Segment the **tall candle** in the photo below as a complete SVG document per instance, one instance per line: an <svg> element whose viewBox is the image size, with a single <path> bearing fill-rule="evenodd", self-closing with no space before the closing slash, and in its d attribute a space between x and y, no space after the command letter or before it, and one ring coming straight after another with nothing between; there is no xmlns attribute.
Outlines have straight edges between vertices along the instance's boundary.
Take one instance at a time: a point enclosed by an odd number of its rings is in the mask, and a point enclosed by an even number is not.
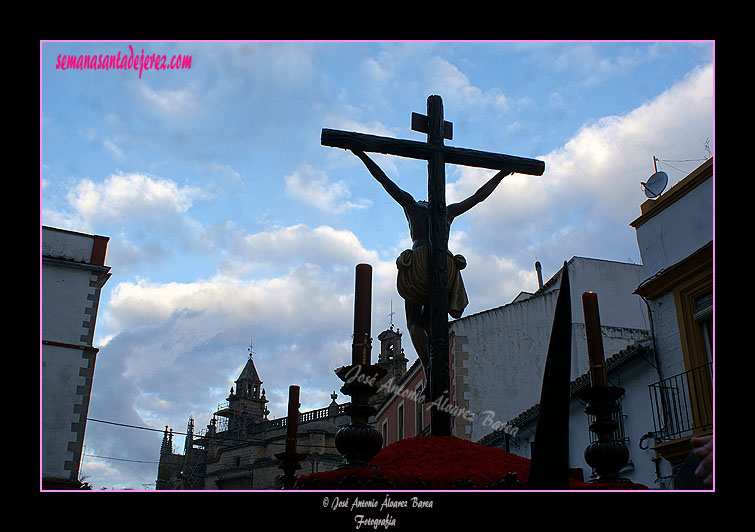
<svg viewBox="0 0 755 532"><path fill-rule="evenodd" d="M296 451L299 408L299 394L300 388L296 385L290 385L289 390L289 397L287 423L286 452L290 452L295 453Z"/></svg>
<svg viewBox="0 0 755 532"><path fill-rule="evenodd" d="M365 343L369 343L371 327L371 287L372 267L368 264L357 264L356 269L355 294L354 309L354 323L352 353L352 365L369 364L370 355L369 350L365 348Z"/></svg>
<svg viewBox="0 0 755 532"><path fill-rule="evenodd" d="M592 387L602 387L607 386L607 373L605 364L597 294L593 292L584 292L582 296L583 309L585 322L587 346L590 366L590 377Z"/></svg>

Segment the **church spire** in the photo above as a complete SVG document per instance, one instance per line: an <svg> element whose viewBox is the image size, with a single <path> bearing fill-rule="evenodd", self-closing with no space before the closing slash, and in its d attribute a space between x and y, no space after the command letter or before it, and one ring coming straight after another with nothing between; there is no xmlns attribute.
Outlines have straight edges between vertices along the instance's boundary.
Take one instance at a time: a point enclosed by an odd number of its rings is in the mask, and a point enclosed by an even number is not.
<svg viewBox="0 0 755 532"><path fill-rule="evenodd" d="M173 435L173 430L169 428L166 424L165 428L161 448L161 455L172 454L173 450L173 445L172 441Z"/></svg>
<svg viewBox="0 0 755 532"><path fill-rule="evenodd" d="M236 381L236 395L239 396L250 397L259 399L261 390L260 385L262 384L253 361L251 352L244 368Z"/></svg>
<svg viewBox="0 0 755 532"><path fill-rule="evenodd" d="M192 415L189 419L187 426L187 430L184 447L185 451L184 452L186 459L190 459L190 454L193 449L194 419Z"/></svg>
<svg viewBox="0 0 755 532"><path fill-rule="evenodd" d="M254 352L253 344L250 342L248 349L248 357L245 365L235 383L235 393L232 391L228 398L230 408L238 414L254 422L262 421L266 415L265 410L265 405L268 401L261 386L263 381L260 378L253 359Z"/></svg>

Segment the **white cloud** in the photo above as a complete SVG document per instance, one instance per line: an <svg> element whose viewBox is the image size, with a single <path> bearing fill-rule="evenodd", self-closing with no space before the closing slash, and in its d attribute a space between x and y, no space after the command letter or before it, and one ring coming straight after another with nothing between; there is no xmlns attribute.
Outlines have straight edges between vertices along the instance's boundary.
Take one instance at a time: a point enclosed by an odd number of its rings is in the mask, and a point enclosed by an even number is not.
<svg viewBox="0 0 755 532"><path fill-rule="evenodd" d="M125 155L122 149L111 140L106 138L103 142L103 145L108 152L116 159L120 161L125 160Z"/></svg>
<svg viewBox="0 0 755 532"><path fill-rule="evenodd" d="M190 112L196 108L197 104L193 94L188 88L183 88L175 90L151 90L145 83L141 83L138 90L143 99L151 105L159 112L168 116L179 116Z"/></svg>
<svg viewBox="0 0 755 532"><path fill-rule="evenodd" d="M355 264L359 262L375 263L379 261L377 253L364 248L354 233L347 230L338 230L328 226L312 228L303 224L299 224L250 234L243 237L239 253L246 262L271 263L281 266L289 264L293 261L311 263L321 266Z"/></svg>
<svg viewBox="0 0 755 532"><path fill-rule="evenodd" d="M320 399L341 385L331 370L350 360L351 326L353 322L354 259L342 258L346 263L322 265L309 261L284 269L276 276L246 280L225 275L184 283L141 280L121 282L114 286L108 306L100 311L103 325L118 331L102 350L108 359L100 364L99 384L104 390L122 386L126 383L138 390L133 402L141 417L173 425L184 423L190 408L207 408L225 398L207 386L224 390L238 375L250 337L254 338L256 364L267 389L273 416L285 415L283 396L276 400L277 392L293 382L303 385L313 402L302 405L304 410L324 406ZM374 261L373 266L373 335L388 326L388 308L395 291L395 263ZM350 237L328 228L319 228L302 234L320 234L320 243L333 248L340 242L360 248ZM403 324L403 313L394 300L396 325ZM209 415L197 421L202 423L209 419Z"/></svg>
<svg viewBox="0 0 755 532"><path fill-rule="evenodd" d="M115 173L108 176L101 184L88 179L82 179L68 194L69 203L79 215L91 223L95 221L119 222L129 218L154 221L169 219L177 215L183 215L191 206L194 199L205 196L204 192L194 187L180 187L173 181L137 173Z"/></svg>
<svg viewBox="0 0 755 532"><path fill-rule="evenodd" d="M452 231L449 243L449 249L455 254L462 254L467 261L467 266L462 272L462 276L469 298L469 305L465 311L465 316L507 304L521 291L527 291L534 292L537 288L537 281L534 269L521 264L516 253L509 249L482 249L475 243L471 242L469 234L460 230Z"/></svg>
<svg viewBox="0 0 755 532"><path fill-rule="evenodd" d="M350 200L351 192L343 181L330 182L325 172L318 170L307 164L303 164L292 173L285 177L286 193L292 197L323 211L336 214L342 213L347 210L358 209L364 209L370 204L370 200L362 199L355 202Z"/></svg>
<svg viewBox="0 0 755 532"><path fill-rule="evenodd" d="M205 162L198 164L199 170L203 172L222 179L228 179L234 182L238 183L242 182L241 174L230 165L216 162L211 162L203 163Z"/></svg>
<svg viewBox="0 0 755 532"><path fill-rule="evenodd" d="M483 108L491 109L500 115L509 111L510 104L506 96L497 88L484 91L472 84L468 77L457 67L441 57L435 56L430 59L424 68L427 83L434 93L443 95L443 99L451 105L460 109Z"/></svg>
<svg viewBox="0 0 755 532"><path fill-rule="evenodd" d="M577 74L577 78L581 78L582 84L588 86L596 83L600 80L608 76L618 68L612 61L605 57L591 44L578 44L572 47L565 47L557 57L554 62L554 67L558 70Z"/></svg>
<svg viewBox="0 0 755 532"><path fill-rule="evenodd" d="M317 74L318 57L309 43L284 42L270 43L259 42L257 43L229 43L222 48L229 50L229 54L220 54L218 68L224 71L241 71L249 75L254 86L273 84L284 90L293 86L298 87L309 81ZM230 69L226 63L230 63Z"/></svg>
<svg viewBox="0 0 755 532"><path fill-rule="evenodd" d="M606 117L596 122L584 125L563 147L537 158L545 161L546 169L543 176L511 175L506 177L488 199L455 221L451 232L463 230L475 235L474 240L461 238L455 242L470 255L467 276L472 293L484 298L490 291L475 285L476 279L515 279L514 283L493 282L500 294L510 291L507 297L515 297L517 283L532 278L532 265L536 259L542 261L544 269L555 268L563 261L577 255L623 261L639 259L634 231L628 224L640 214L639 205L646 200L640 185L653 171L652 156L671 159L701 159L705 156L704 141L713 136L713 87L712 66L699 69L655 99L623 115ZM496 172L471 168L459 168L458 180L448 185L448 202L458 201L470 195ZM497 258L513 259L517 266L509 269L496 262ZM669 187L687 174L678 171L670 180Z"/></svg>
<svg viewBox="0 0 755 532"><path fill-rule="evenodd" d="M624 115L604 117L596 123L583 126L563 147L545 156L546 164L546 180L564 188L570 188L579 195L592 196L595 211L628 222L638 214L638 204L645 199L638 184L652 173L652 155L672 159L694 159L704 157L704 141L713 135L713 68L709 66L695 71L684 80L654 99Z"/></svg>
<svg viewBox="0 0 755 532"><path fill-rule="evenodd" d="M493 220L510 220L520 216L527 218L549 215L549 210L566 210L577 201L587 201L594 213L611 218L619 223L628 223L638 215L639 204L645 199L639 183L652 173L652 157L687 159L702 158L705 154L703 144L713 134L713 89L712 66L696 70L687 78L653 100L623 115L605 117L595 123L585 124L563 147L537 158L545 161L545 173L540 177L516 174L506 177L489 199L471 211L471 216L484 215ZM495 172L462 168L459 179L449 186L449 200L458 201L471 194Z"/></svg>
<svg viewBox="0 0 755 532"><path fill-rule="evenodd" d="M370 57L364 60L363 68L364 72L369 76L370 80L377 83L385 83L393 77L395 68L391 55L385 52L381 52L377 59Z"/></svg>
<svg viewBox="0 0 755 532"><path fill-rule="evenodd" d="M108 247L108 261L110 265L119 267L121 275L126 274L131 267L145 263L154 265L171 256L177 247L183 246L190 251L200 254L216 252L219 246L223 245L221 237L227 232L224 228L212 227L206 228L187 214L197 199L210 197L209 193L199 188L188 186L179 186L175 181L139 173L117 173L108 175L101 183L86 178L78 181L66 193L67 208L63 209L46 203L43 208L44 223L52 226L107 235L111 237Z"/></svg>
<svg viewBox="0 0 755 532"><path fill-rule="evenodd" d="M396 268L393 260L381 261L376 251L366 250L352 232L324 226L314 228L298 225L245 235L239 231L233 240L240 243L231 255L238 261L239 268L228 268L208 279L185 282L158 282L142 279L121 282L111 287L109 304L101 310L100 326L111 331L160 330L138 338L146 347L134 343L129 352L128 372L152 372L171 363L177 357L199 348L212 339L234 337L245 329L244 338L252 329L265 336L260 343L277 345L282 349L292 349L293 343L309 335L310 339L304 340L324 365L332 355L316 345L328 331L342 331L335 334L348 338L353 292L353 271L356 264L364 262L373 265L373 290L375 301L387 307L394 296ZM245 278L246 269L256 265L267 265L272 276ZM161 360L155 360L150 370L140 369L157 350ZM297 338L291 337L291 331L297 331Z"/></svg>

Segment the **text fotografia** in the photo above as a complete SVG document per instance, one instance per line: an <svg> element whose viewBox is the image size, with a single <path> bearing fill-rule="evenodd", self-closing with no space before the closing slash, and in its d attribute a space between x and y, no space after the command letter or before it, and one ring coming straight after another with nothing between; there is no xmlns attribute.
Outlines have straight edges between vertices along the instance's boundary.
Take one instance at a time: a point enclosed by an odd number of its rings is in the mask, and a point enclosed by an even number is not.
<svg viewBox="0 0 755 532"><path fill-rule="evenodd" d="M191 69L192 55L173 55L169 61L166 55L150 54L145 54L143 48L140 54L135 55L132 46L128 44L129 52L122 54L120 50L115 54L82 54L76 55L58 54L55 68L62 70L72 69L81 70L138 70L140 79L144 70L166 70Z"/></svg>
<svg viewBox="0 0 755 532"><path fill-rule="evenodd" d="M372 529L382 528L389 529L387 528L396 526L396 519L389 515L384 518L371 518L360 514L354 517L355 525L355 529L359 529L363 526L374 528Z"/></svg>
<svg viewBox="0 0 755 532"><path fill-rule="evenodd" d="M500 429L512 436L516 435L520 428L495 420L495 412L488 410L479 414L471 412L467 408L453 405L451 403L446 389L437 400L427 404L427 408L434 407L455 417L461 417L470 422L475 420L480 415L482 426L489 427L494 431ZM392 377L380 385L379 390L398 397L423 404L425 400L424 395L420 392L413 391L394 384ZM350 383L355 381L369 385L373 387L376 385L376 377L362 374L360 365L353 365L346 376L346 382Z"/></svg>

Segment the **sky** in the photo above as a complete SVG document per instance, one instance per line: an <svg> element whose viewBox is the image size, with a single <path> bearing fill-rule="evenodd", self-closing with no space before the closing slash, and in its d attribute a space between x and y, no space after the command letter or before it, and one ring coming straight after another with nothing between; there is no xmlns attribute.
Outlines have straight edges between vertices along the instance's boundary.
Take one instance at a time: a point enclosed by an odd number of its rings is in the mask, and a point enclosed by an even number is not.
<svg viewBox="0 0 755 532"><path fill-rule="evenodd" d="M534 261L541 262L545 281L573 256L641 264L635 233L631 225L646 198L641 185L658 169L669 174L669 188L714 154L714 42L118 42L42 42L40 48L40 224L109 237L106 260L112 275L102 290L95 331L96 365L88 417L142 429L88 421L80 477L97 489L154 489L163 427L182 433L193 416L197 431L204 430L246 363L250 348L267 396L271 419L286 416L289 384L301 386L301 412L327 406L334 390L345 403L334 369L350 362L355 265L368 262L373 268L372 337L391 325L405 330L403 302L396 291L396 257L411 244L405 215L351 152L320 145L321 129L328 128L420 141L427 135L410 130L412 112L425 114L428 95L442 96L446 121L453 122L453 138L447 145L544 160L543 176L509 175L487 200L453 221L448 249L468 259L463 275L470 303L465 315L510 303L520 292L538 289ZM190 69L61 69L67 56L131 55L191 57ZM427 198L427 169L425 161L374 154L373 158L395 183L419 200ZM446 165L447 203L464 200L496 172L492 170ZM417 358L407 334L403 343L410 364ZM175 436L175 451L183 452L183 436Z"/></svg>

